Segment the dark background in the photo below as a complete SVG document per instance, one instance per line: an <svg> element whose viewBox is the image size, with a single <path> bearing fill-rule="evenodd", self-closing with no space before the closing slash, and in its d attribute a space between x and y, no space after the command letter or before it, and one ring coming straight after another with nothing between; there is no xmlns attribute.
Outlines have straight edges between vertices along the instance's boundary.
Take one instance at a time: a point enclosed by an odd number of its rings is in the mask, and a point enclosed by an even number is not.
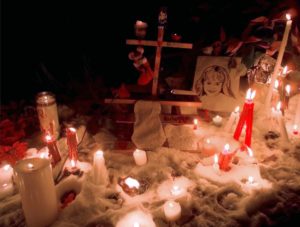
<svg viewBox="0 0 300 227"><path fill-rule="evenodd" d="M168 25L165 36L167 40L171 33L176 32L183 35L183 41L195 43L200 40L203 46L210 44L219 38L220 25L224 27L228 36L239 37L241 33L250 20L258 16L273 14L295 3L295 1L263 0L252 1L246 0L242 1L236 0L227 1L223 0L189 1L163 1L159 3L152 1L80 1L2 1L1 36L1 102L5 103L11 100L26 99L32 99L38 91L49 90L59 93L72 91L68 85L76 81L83 86L89 80L95 81L99 80L102 87L118 87L121 82L130 83L136 83L138 76L127 57L129 49L125 44L125 39L133 36L134 32L133 25L137 19L146 21L149 25L146 39L156 39L157 17L160 6L168 6ZM151 56L154 52L154 48L146 52Z"/></svg>

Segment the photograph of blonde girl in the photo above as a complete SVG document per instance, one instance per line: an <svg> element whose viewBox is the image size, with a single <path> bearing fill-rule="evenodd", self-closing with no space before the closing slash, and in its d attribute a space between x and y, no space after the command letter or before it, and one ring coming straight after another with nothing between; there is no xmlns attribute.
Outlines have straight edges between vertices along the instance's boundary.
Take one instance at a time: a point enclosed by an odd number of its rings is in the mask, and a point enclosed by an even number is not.
<svg viewBox="0 0 300 227"><path fill-rule="evenodd" d="M234 95L232 88L232 82L229 73L226 68L218 65L212 65L203 69L203 70L199 77L196 81L194 87L195 90L199 96L202 103L202 108L214 111L225 111L232 110L239 104L237 99Z"/></svg>

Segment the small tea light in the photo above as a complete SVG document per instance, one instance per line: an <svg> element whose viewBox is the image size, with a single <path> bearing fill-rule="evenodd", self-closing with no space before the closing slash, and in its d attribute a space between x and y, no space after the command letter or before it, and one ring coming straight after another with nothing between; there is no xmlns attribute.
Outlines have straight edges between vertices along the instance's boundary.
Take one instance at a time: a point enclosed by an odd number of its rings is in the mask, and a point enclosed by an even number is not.
<svg viewBox="0 0 300 227"><path fill-rule="evenodd" d="M163 207L165 216L168 221L175 221L179 219L181 215L181 208L180 204L174 201L166 201Z"/></svg>
<svg viewBox="0 0 300 227"><path fill-rule="evenodd" d="M137 165L141 166L146 164L147 162L147 156L145 151L144 150L136 149L133 154L136 165Z"/></svg>
<svg viewBox="0 0 300 227"><path fill-rule="evenodd" d="M198 126L198 119L194 119L193 122L193 129L196 130L197 130Z"/></svg>
<svg viewBox="0 0 300 227"><path fill-rule="evenodd" d="M128 187L132 189L134 188L139 189L140 185L140 184L136 179L129 177L125 179L125 183Z"/></svg>
<svg viewBox="0 0 300 227"><path fill-rule="evenodd" d="M221 126L222 124L222 117L221 117L218 115L217 115L213 118L213 122L215 126Z"/></svg>
<svg viewBox="0 0 300 227"><path fill-rule="evenodd" d="M299 131L298 130L298 126L299 125L295 124L293 126L293 133L294 135L298 135Z"/></svg>

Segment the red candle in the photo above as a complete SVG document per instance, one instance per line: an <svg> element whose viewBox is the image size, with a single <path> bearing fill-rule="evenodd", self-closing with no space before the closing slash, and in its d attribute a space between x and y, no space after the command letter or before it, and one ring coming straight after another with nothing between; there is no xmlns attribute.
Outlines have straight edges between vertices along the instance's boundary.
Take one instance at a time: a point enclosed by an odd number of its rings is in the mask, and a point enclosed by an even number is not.
<svg viewBox="0 0 300 227"><path fill-rule="evenodd" d="M193 122L194 124L193 129L196 130L197 130L198 124L198 119L194 119Z"/></svg>
<svg viewBox="0 0 300 227"><path fill-rule="evenodd" d="M229 144L225 144L224 148L222 152L220 152L219 157L219 168L224 171L228 171L230 170L230 166L229 166L231 162L233 156L235 152L230 152L230 148Z"/></svg>
<svg viewBox="0 0 300 227"><path fill-rule="evenodd" d="M237 126L234 135L234 139L238 140L240 136L244 125L246 125L246 130L245 143L249 148L251 145L252 130L253 120L253 114L254 106L253 99L255 96L255 91L251 91L251 89L248 89L246 96L246 100L244 104L242 112Z"/></svg>
<svg viewBox="0 0 300 227"><path fill-rule="evenodd" d="M70 160L74 160L76 162L78 159L78 152L77 145L78 143L76 129L74 128L67 128L66 132L68 148L69 148L69 158Z"/></svg>
<svg viewBox="0 0 300 227"><path fill-rule="evenodd" d="M51 155L51 160L52 160L51 162L52 166L55 166L61 159L60 153L57 146L56 141L52 135L49 134L45 136L45 140L49 151L49 155Z"/></svg>

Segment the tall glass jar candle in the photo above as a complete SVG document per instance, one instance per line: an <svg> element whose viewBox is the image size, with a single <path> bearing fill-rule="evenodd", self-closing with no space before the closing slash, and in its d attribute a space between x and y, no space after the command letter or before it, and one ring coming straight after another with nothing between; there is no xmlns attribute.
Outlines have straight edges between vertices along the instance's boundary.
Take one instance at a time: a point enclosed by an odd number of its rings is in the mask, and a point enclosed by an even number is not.
<svg viewBox="0 0 300 227"><path fill-rule="evenodd" d="M58 139L60 132L60 127L58 118L58 114L56 100L54 95L50 92L39 92L36 97L37 111L39 119L41 131L45 134L51 133L49 134L53 135L56 139Z"/></svg>

